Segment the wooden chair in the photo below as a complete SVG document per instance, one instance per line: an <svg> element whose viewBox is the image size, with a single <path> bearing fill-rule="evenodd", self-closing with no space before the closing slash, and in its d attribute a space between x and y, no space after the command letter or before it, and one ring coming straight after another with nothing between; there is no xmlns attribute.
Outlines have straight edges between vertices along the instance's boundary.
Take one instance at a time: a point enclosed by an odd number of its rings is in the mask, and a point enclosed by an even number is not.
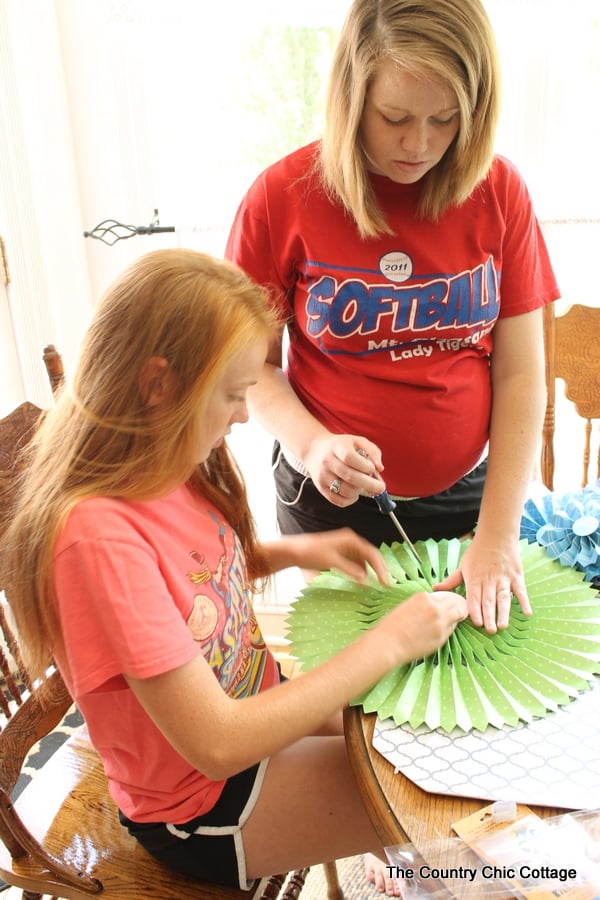
<svg viewBox="0 0 600 900"><path fill-rule="evenodd" d="M38 407L26 401L19 406L5 418L0 421L0 535L10 515L10 509L14 493L15 479L22 468L21 453L33 435L42 413ZM0 580L0 590L2 585Z"/></svg>
<svg viewBox="0 0 600 900"><path fill-rule="evenodd" d="M54 900L86 900L100 893L105 900L244 900L297 900L309 869L261 880L250 892L197 882L175 873L152 858L120 824L100 760L90 742L85 725L55 751L13 802L15 787L31 749L60 724L74 703L57 669L53 669L42 683L31 684L10 621L8 600L0 598L0 879L22 890L22 900L39 900L48 895ZM0 534L9 514L16 474L22 466L20 452L33 433L42 411L26 402L0 422ZM334 861L324 866L330 900L343 900ZM4 584L0 569L0 589Z"/></svg>
<svg viewBox="0 0 600 900"><path fill-rule="evenodd" d="M14 480L21 468L20 453L30 439L43 413L39 407L25 401L1 422L2 431L0 439L0 534L3 523L10 514L9 502L14 488ZM64 383L64 371L62 357L53 344L44 347L42 358L45 365L53 394L55 394Z"/></svg>
<svg viewBox="0 0 600 900"><path fill-rule="evenodd" d="M50 344L45 347L43 353L43 358L53 393L56 393L60 387L64 384L64 369L61 355L56 349L54 345Z"/></svg>
<svg viewBox="0 0 600 900"><path fill-rule="evenodd" d="M547 395L547 403L542 435L541 474L543 482L549 490L553 489L555 460L554 447L555 425L555 379L560 378L565 381L565 395L574 405L576 411L585 421L583 444L581 485L585 486L589 481L592 428L592 420L600 418L600 309L574 304L563 315L555 316L554 304L544 307L545 368ZM600 480L600 448L596 465L596 478Z"/></svg>

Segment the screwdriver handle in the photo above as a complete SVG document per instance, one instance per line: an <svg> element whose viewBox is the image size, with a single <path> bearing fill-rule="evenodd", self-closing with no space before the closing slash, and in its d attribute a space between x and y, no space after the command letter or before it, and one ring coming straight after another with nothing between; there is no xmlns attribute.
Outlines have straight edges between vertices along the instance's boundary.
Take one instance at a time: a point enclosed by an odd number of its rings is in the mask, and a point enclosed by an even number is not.
<svg viewBox="0 0 600 900"><path fill-rule="evenodd" d="M388 514L392 512L396 509L396 503L391 498L386 489L383 492L373 497L376 502L381 513Z"/></svg>
<svg viewBox="0 0 600 900"><path fill-rule="evenodd" d="M392 513L396 508L396 503L391 498L386 489L383 492L377 495L373 495L373 498L376 502L381 513L386 514ZM357 448L356 452L363 457L367 459L369 458L367 453L361 448ZM373 477L380 477L375 471Z"/></svg>

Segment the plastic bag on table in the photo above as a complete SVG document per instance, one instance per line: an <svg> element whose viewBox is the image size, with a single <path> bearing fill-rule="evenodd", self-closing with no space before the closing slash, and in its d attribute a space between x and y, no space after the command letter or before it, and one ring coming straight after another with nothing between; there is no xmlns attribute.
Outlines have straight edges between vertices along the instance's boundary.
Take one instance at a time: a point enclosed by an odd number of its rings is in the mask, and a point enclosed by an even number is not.
<svg viewBox="0 0 600 900"><path fill-rule="evenodd" d="M502 900L517 895L528 900L566 900L596 900L600 895L600 810L571 813L544 819L532 814L507 824L485 837L480 837L469 846L462 838L434 839L419 852L412 843L384 848L389 862L388 875L397 879L404 900L462 898L469 900Z"/></svg>
<svg viewBox="0 0 600 900"><path fill-rule="evenodd" d="M514 896L514 892L502 882L484 879L481 874L481 862L466 843L460 838L432 840L420 853L413 844L408 844L385 847L385 852L389 862L386 873L395 879L404 900L448 900L452 898L467 898L473 900L503 900Z"/></svg>

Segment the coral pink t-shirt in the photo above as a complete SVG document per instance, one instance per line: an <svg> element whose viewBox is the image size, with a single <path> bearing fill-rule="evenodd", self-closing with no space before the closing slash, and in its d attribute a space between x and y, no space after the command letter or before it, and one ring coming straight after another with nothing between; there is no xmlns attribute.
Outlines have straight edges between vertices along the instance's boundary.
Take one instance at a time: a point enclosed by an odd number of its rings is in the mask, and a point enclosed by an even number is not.
<svg viewBox="0 0 600 900"><path fill-rule="evenodd" d="M276 664L264 642L253 611L244 558L238 538L218 510L184 486L163 499L143 503L97 497L81 502L73 509L58 540L54 561L54 578L63 645L56 648L55 657L67 685L87 723L91 739L102 759L112 795L120 809L135 822L160 821L182 823L209 810L219 798L224 782L213 782L188 764L166 740L141 707L122 674L145 679L177 668L202 653L225 691L237 699L270 687L280 681Z"/></svg>

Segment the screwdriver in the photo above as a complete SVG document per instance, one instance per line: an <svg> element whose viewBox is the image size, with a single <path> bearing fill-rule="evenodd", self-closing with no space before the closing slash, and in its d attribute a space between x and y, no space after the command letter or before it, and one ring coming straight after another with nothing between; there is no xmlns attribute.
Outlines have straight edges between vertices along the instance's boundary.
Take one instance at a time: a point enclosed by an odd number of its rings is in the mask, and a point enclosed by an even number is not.
<svg viewBox="0 0 600 900"><path fill-rule="evenodd" d="M424 575L425 567L416 549L403 528L395 514L396 504L389 495L386 489L378 495L373 495L373 498L377 504L380 512L389 516L414 560ZM367 453L361 448L357 448L356 452L365 458L369 458ZM379 477L376 472L373 477Z"/></svg>
<svg viewBox="0 0 600 900"><path fill-rule="evenodd" d="M373 497L376 502L381 513L388 515L402 538L406 546L420 570L424 575L425 567L416 549L403 528L395 514L396 504L391 498L386 489L383 492Z"/></svg>

